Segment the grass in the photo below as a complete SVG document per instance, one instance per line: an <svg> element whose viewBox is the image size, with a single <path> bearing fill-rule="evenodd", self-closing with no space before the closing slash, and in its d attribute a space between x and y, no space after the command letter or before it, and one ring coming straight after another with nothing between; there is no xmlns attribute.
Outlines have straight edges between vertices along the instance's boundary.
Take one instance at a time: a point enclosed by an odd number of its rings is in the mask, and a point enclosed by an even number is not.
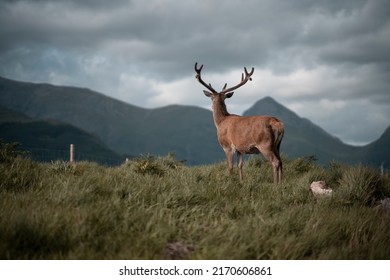
<svg viewBox="0 0 390 280"><path fill-rule="evenodd" d="M361 166L349 166L333 163L326 167L317 166L311 158L291 160L284 158L284 181L278 188L272 184L272 171L270 165L259 158L249 158L244 167L245 182L241 183L237 174L230 176L224 162L206 166L187 167L169 156L163 158L150 156L139 158L117 167L106 167L90 162L80 162L72 166L68 162L37 163L19 155L8 146L9 152L2 151L0 162L0 259L158 259L177 258L200 259L390 259L390 253L390 212L375 207L380 199L390 196L390 180L369 167ZM331 198L314 199L308 188L312 180L325 180L335 192Z"/></svg>

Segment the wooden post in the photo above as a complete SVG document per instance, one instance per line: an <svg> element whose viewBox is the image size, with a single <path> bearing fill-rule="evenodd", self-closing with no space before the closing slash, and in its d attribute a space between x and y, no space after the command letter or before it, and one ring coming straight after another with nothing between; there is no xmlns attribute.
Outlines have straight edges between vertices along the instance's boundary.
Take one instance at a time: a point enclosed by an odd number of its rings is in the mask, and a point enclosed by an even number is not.
<svg viewBox="0 0 390 280"><path fill-rule="evenodd" d="M70 163L73 164L74 162L74 144L70 144Z"/></svg>

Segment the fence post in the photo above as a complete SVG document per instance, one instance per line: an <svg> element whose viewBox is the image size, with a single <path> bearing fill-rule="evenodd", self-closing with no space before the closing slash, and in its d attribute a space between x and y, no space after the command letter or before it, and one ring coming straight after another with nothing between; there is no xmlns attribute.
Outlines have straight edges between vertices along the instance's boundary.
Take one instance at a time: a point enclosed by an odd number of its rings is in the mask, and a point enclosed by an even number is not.
<svg viewBox="0 0 390 280"><path fill-rule="evenodd" d="M73 164L74 162L74 144L70 144L70 163Z"/></svg>

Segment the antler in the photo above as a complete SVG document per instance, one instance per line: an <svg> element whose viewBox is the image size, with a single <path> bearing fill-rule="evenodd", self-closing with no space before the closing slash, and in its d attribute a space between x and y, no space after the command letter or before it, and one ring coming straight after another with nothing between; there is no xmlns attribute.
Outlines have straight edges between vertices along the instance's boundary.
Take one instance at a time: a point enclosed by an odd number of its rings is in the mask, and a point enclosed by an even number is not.
<svg viewBox="0 0 390 280"><path fill-rule="evenodd" d="M197 63L195 63L195 70L197 74L196 77L199 82L209 90L213 93L217 93L217 91L212 87L210 83L208 84L207 84L202 80L201 75L201 71L203 67L203 63L200 67L201 68L197 68Z"/></svg>
<svg viewBox="0 0 390 280"><path fill-rule="evenodd" d="M247 70L245 66L244 68L245 72L245 79L244 77L244 73L242 73L242 77L241 82L237 85L227 89L226 90L227 84L226 82L221 92L221 94L225 94L226 93L231 92L236 89L240 87L245 84L248 80L252 80L252 78L251 77L254 72L254 68L252 66L252 69L250 73L249 74Z"/></svg>

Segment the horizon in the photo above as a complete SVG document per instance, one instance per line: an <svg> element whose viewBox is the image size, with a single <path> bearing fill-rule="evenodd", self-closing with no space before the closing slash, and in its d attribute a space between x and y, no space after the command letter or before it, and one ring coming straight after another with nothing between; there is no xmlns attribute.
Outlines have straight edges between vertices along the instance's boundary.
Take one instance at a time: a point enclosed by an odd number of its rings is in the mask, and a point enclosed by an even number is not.
<svg viewBox="0 0 390 280"><path fill-rule="evenodd" d="M116 98L99 91L85 87L81 87L69 85L64 85L54 84L43 82L32 82L15 80L10 78L6 77L0 75L0 79L1 78L15 82L25 83L29 84L29 83L37 85L45 85L59 87L72 88L76 88L88 90L94 92L95 94L99 94L105 97L105 98L109 98L126 104L132 106L147 110L151 110L163 108L171 106L175 106L192 107L204 109L208 111L212 112L211 103L209 107L203 107L191 104L174 104L176 103L162 105L162 106L150 108L144 107L129 103L129 102L122 100ZM355 143L350 143L346 142L338 137L334 135L322 127L320 125L305 117L300 116L299 113L295 112L294 110L287 107L282 103L273 97L271 96L265 96L255 101L247 108L242 112L238 115L244 115L244 113L251 109L255 104L262 101L266 99L270 99L274 102L281 106L285 109L295 114L300 118L309 120L312 124L318 126L330 135L340 140L344 144L356 147L363 147L368 145L376 141L385 133L386 129L390 127L390 122L387 128L385 128L379 136L371 142L359 144ZM229 113L237 114L229 110L229 106L227 103Z"/></svg>

